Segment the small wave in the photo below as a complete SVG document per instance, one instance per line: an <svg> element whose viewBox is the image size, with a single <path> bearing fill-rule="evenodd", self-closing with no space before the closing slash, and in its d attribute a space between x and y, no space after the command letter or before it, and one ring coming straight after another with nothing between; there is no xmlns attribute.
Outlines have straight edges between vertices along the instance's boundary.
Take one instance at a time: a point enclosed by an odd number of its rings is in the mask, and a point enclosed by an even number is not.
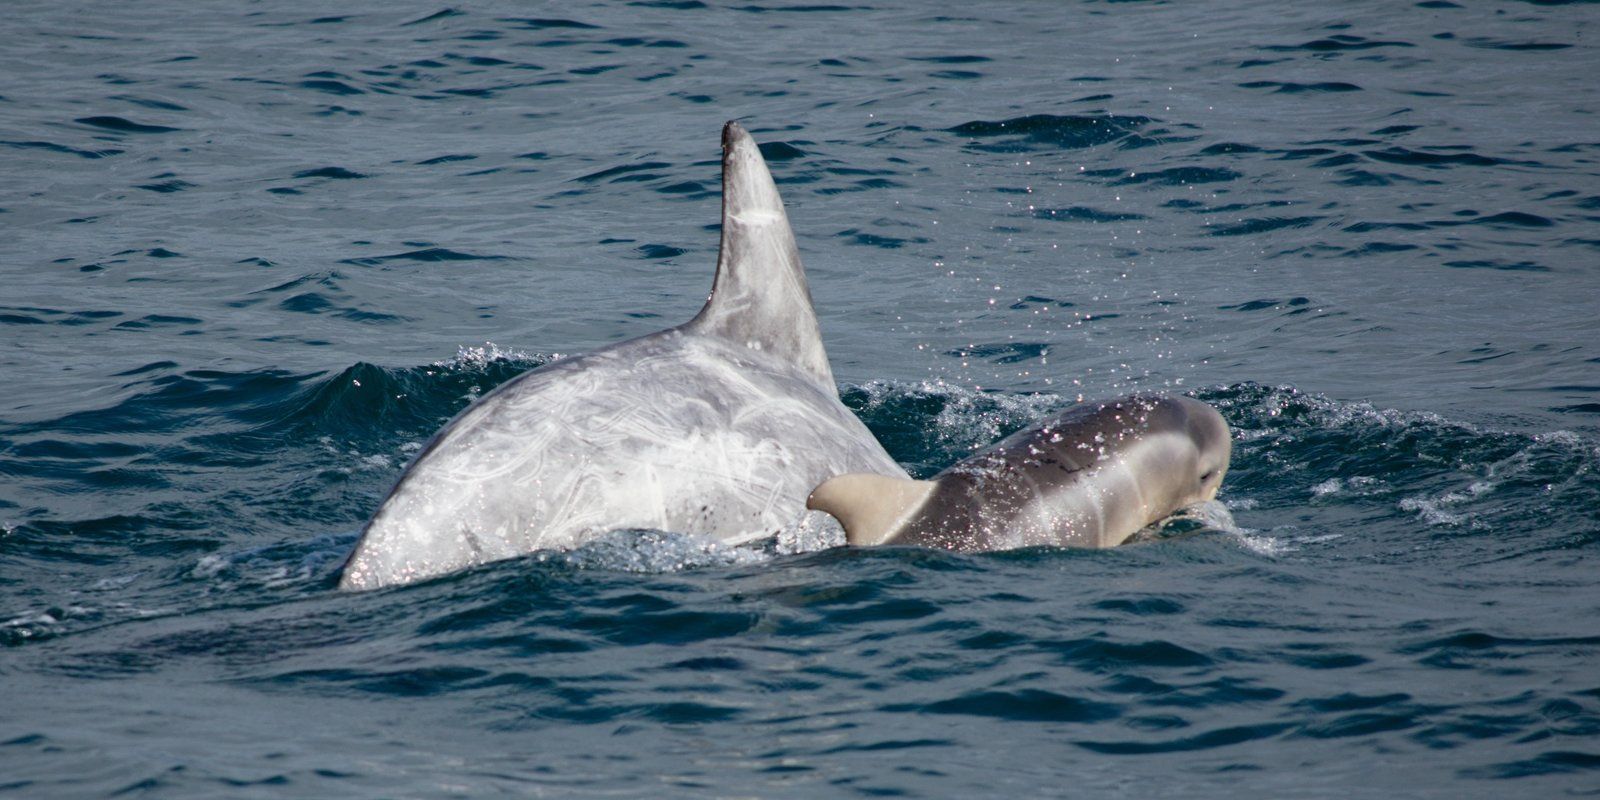
<svg viewBox="0 0 1600 800"><path fill-rule="evenodd" d="M1304 297L1293 297L1287 300L1283 300L1264 298L1233 305L1218 306L1218 310L1227 310L1245 312L1252 312L1266 310L1300 309L1309 305L1311 301Z"/></svg>
<svg viewBox="0 0 1600 800"><path fill-rule="evenodd" d="M299 179L316 178L325 178L339 180L350 180L366 178L367 175L336 166L325 167L305 170L295 173L294 177Z"/></svg>
<svg viewBox="0 0 1600 800"><path fill-rule="evenodd" d="M1501 159L1484 156L1471 152L1450 152L1442 153L1411 149L1397 146L1381 150L1368 150L1361 152L1364 156L1381 162L1437 169L1453 166L1480 166L1485 167L1513 163Z"/></svg>
<svg viewBox="0 0 1600 800"><path fill-rule="evenodd" d="M1455 260L1443 262L1443 266L1455 269L1486 269L1504 271L1527 272L1550 272L1551 268L1533 261L1527 260L1491 259L1474 259L1472 260Z"/></svg>
<svg viewBox="0 0 1600 800"><path fill-rule="evenodd" d="M771 5L748 4L743 6L735 6L738 10L750 13L782 12L787 13L815 13L848 12L862 9L864 7L843 5L825 4Z"/></svg>
<svg viewBox="0 0 1600 800"><path fill-rule="evenodd" d="M1343 494L1360 493L1378 485L1378 480L1368 476L1355 476L1347 479L1342 477L1334 477L1310 487L1310 493L1315 498L1320 498L1336 496Z"/></svg>
<svg viewBox="0 0 1600 800"><path fill-rule="evenodd" d="M1393 41L1371 40L1359 36L1341 34L1318 39L1298 45L1284 45L1266 46L1261 49L1272 51L1291 51L1302 50L1321 53L1361 50L1389 47L1400 47L1405 48L1414 47L1411 43L1397 40Z"/></svg>
<svg viewBox="0 0 1600 800"><path fill-rule="evenodd" d="M1173 514L1170 520L1190 521L1211 530L1228 531L1239 529L1228 505L1217 500L1210 500L1186 506Z"/></svg>
<svg viewBox="0 0 1600 800"><path fill-rule="evenodd" d="M591 30L599 29L600 26L569 19L557 18L505 17L494 20L500 23L504 23L521 30L545 30L558 29Z"/></svg>
<svg viewBox="0 0 1600 800"><path fill-rule="evenodd" d="M0 324L37 325L52 324L75 327L96 324L123 316L123 312L96 310L70 311L62 309L31 307L0 306Z"/></svg>
<svg viewBox="0 0 1600 800"><path fill-rule="evenodd" d="M464 16L465 12L458 11L451 8L446 8L432 14L405 22L400 24L402 27L413 26L455 17Z"/></svg>
<svg viewBox="0 0 1600 800"><path fill-rule="evenodd" d="M848 244L886 249L898 249L910 243L925 243L929 240L922 237L916 237L909 239L863 232L853 228L841 231L835 235L846 240Z"/></svg>
<svg viewBox="0 0 1600 800"><path fill-rule="evenodd" d="M1236 536L1245 533L1237 525L1230 509L1225 503L1217 500L1210 500L1186 506L1134 533L1125 541L1124 545L1145 544L1169 540L1176 540L1204 534L1223 534Z"/></svg>
<svg viewBox="0 0 1600 800"><path fill-rule="evenodd" d="M1546 228L1554 226L1554 221L1545 217L1530 213L1513 211L1478 217L1465 224L1478 224L1506 228Z"/></svg>
<svg viewBox="0 0 1600 800"><path fill-rule="evenodd" d="M1108 741L1083 740L1076 742L1077 746L1094 753L1124 755L1172 753L1216 749L1275 737L1295 727L1287 723L1264 723L1220 728L1172 739Z"/></svg>
<svg viewBox="0 0 1600 800"><path fill-rule="evenodd" d="M338 263L366 266L380 266L395 262L408 262L431 263L460 261L503 260L508 257L500 255L480 255L439 247L426 247L421 249L386 255L343 259Z"/></svg>
<svg viewBox="0 0 1600 800"><path fill-rule="evenodd" d="M1145 215L1129 212L1110 212L1083 206L1054 209L1040 208L1033 209L1031 213L1034 218L1061 221L1072 221L1093 223L1133 221L1148 219Z"/></svg>
<svg viewBox="0 0 1600 800"><path fill-rule="evenodd" d="M251 588L277 589L290 588L308 588L330 580L354 544L354 532L306 537L297 536L287 541L238 551L212 553L201 557L185 573L186 578L204 583L209 592L235 592Z"/></svg>
<svg viewBox="0 0 1600 800"><path fill-rule="evenodd" d="M782 161L806 157L806 152L792 143L781 141L766 141L758 144L759 151L766 161Z"/></svg>
<svg viewBox="0 0 1600 800"><path fill-rule="evenodd" d="M1062 116L1046 114L1037 114L997 121L979 120L967 122L951 128L947 132L975 140L968 145L971 149L996 153L1023 152L1038 149L1080 149L1116 142L1131 136L1153 120L1146 117L1110 115L1092 116Z"/></svg>
<svg viewBox="0 0 1600 800"><path fill-rule="evenodd" d="M26 612L5 620L0 620L0 646L14 647L34 642L46 641L64 633L71 622L93 623L104 617L100 611L81 605L62 606L53 606L43 609Z"/></svg>
<svg viewBox="0 0 1600 800"><path fill-rule="evenodd" d="M573 179L575 182L594 183L605 181L613 183L649 180L663 176L653 171L670 169L673 165L666 162L642 162L635 164L628 164L617 166L584 175ZM642 175L637 173L647 173Z"/></svg>
<svg viewBox="0 0 1600 800"><path fill-rule="evenodd" d="M1361 258L1371 256L1386 256L1395 253L1411 251L1420 249L1419 245L1403 243L1383 242L1368 242L1357 248L1348 249L1341 253L1341 257Z"/></svg>
<svg viewBox="0 0 1600 800"><path fill-rule="evenodd" d="M1362 87L1346 82L1325 82L1305 83L1274 81L1254 81L1238 84L1242 88L1252 89L1271 88L1277 93L1293 94L1308 93L1336 93L1362 91Z"/></svg>
<svg viewBox="0 0 1600 800"><path fill-rule="evenodd" d="M5 141L0 144L19 149L44 150L57 153L68 154L87 159L99 159L121 154L127 151L114 148L91 150L75 148L55 143L42 141Z"/></svg>
<svg viewBox="0 0 1600 800"><path fill-rule="evenodd" d="M673 258L686 253L686 249L665 245L652 243L638 246L635 250L644 258L655 260Z"/></svg>
<svg viewBox="0 0 1600 800"><path fill-rule="evenodd" d="M962 359L974 358L987 360L997 364L1012 364L1030 361L1044 361L1050 353L1051 343L1043 342L1007 342L1000 343L976 344L954 350L946 351L945 355Z"/></svg>
<svg viewBox="0 0 1600 800"><path fill-rule="evenodd" d="M180 180L175 179L149 184L139 184L134 187L136 188L157 193L172 193L182 191L186 189L193 188L195 184Z"/></svg>
<svg viewBox="0 0 1600 800"><path fill-rule="evenodd" d="M363 323L394 323L406 321L410 318L403 316L368 310L349 305L341 305L323 293L313 292L304 292L284 299L277 304L278 308L288 312L318 315L325 314Z"/></svg>
<svg viewBox="0 0 1600 800"><path fill-rule="evenodd" d="M1582 543L1592 538L1575 520L1568 525L1504 497L1537 491L1551 507L1574 508L1600 502L1600 488L1583 477L1600 471L1600 450L1589 438L1569 432L1529 434L1498 431L1424 412L1376 408L1368 404L1340 402L1282 387L1275 389L1243 384L1200 392L1200 398L1219 406L1236 432L1234 464L1223 487L1230 497L1255 500L1252 517L1277 517L1272 508L1298 508L1308 501L1360 510L1373 518L1414 519L1419 535L1439 528L1494 532L1501 549L1515 536L1525 543L1512 551L1525 553ZM1267 529L1266 534L1290 542L1328 541L1329 536L1361 532L1337 525L1299 529L1301 522L1286 515L1283 529Z"/></svg>
<svg viewBox="0 0 1600 800"><path fill-rule="evenodd" d="M1526 52L1554 51L1567 49L1573 47L1571 43L1528 41L1518 42L1482 37L1476 37L1465 41L1467 46L1476 48Z"/></svg>
<svg viewBox="0 0 1600 800"><path fill-rule="evenodd" d="M908 56L907 60L952 65L959 64L970 64L987 63L993 61L990 57L978 55L941 55L937 56Z"/></svg>
<svg viewBox="0 0 1600 800"><path fill-rule="evenodd" d="M1309 227L1324 218L1316 216L1303 216L1301 217L1271 217L1244 219L1232 224L1222 224L1210 226L1207 232L1209 236L1227 237L1259 234L1284 229L1295 229Z"/></svg>
<svg viewBox="0 0 1600 800"><path fill-rule="evenodd" d="M1114 704L1080 698L1040 689L1024 689L1016 691L981 691L917 706L889 705L882 710L892 712L913 711L923 713L989 717L1005 720L1065 723L1091 723L1115 718L1120 715L1120 707Z"/></svg>
<svg viewBox="0 0 1600 800"><path fill-rule="evenodd" d="M75 119L78 123L110 131L121 133L152 134L175 132L183 129L158 125L138 123L119 116L93 116Z"/></svg>
<svg viewBox="0 0 1600 800"><path fill-rule="evenodd" d="M1161 186L1181 186L1234 181L1242 177L1240 173L1226 168L1214 168L1189 166L1142 172L1131 172L1110 183L1114 185L1130 185L1151 184Z"/></svg>
<svg viewBox="0 0 1600 800"><path fill-rule="evenodd" d="M300 87L335 96L348 96L365 94L365 91L340 80L318 78L302 81L298 83Z"/></svg>
<svg viewBox="0 0 1600 800"><path fill-rule="evenodd" d="M891 454L915 475L928 475L1069 403L1068 399L1052 394L1020 395L980 391L938 381L927 381L911 384L875 380L864 385L843 387L842 400L865 421Z"/></svg>

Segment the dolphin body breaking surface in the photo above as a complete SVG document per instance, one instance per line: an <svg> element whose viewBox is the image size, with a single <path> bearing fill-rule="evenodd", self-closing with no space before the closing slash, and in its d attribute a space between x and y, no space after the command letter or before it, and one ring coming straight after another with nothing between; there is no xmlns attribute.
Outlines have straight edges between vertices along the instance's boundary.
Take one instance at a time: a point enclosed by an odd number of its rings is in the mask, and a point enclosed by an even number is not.
<svg viewBox="0 0 1600 800"><path fill-rule="evenodd" d="M699 314L686 324L531 370L490 392L459 414L422 449L365 527L343 570L340 589L365 589L405 583L547 548L565 548L617 529L655 529L742 541L772 533L800 519L809 490L831 476L854 472L908 478L862 423L839 400L793 236L780 197L754 140L732 121L723 130L723 205L720 255L711 295Z"/></svg>
<svg viewBox="0 0 1600 800"><path fill-rule="evenodd" d="M1077 406L1011 436L927 480L912 480L875 474L842 475L820 484L808 499L807 507L826 511L840 521L851 545L906 544L966 551L1002 550L1035 545L1111 547L1182 507L1214 498L1231 459L1231 438L1227 424L1212 406L1186 397L1134 396Z"/></svg>

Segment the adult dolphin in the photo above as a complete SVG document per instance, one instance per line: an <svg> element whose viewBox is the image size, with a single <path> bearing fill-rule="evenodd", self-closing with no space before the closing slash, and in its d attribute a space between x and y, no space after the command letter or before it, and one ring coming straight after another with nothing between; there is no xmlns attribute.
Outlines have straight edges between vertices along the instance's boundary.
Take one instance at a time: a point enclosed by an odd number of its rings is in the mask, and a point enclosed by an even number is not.
<svg viewBox="0 0 1600 800"><path fill-rule="evenodd" d="M541 549L570 547L611 530L637 528L703 534L734 542L772 533L800 518L808 491L824 479L846 472L908 477L838 397L795 243L779 194L756 144L738 124L729 121L723 131L723 191L721 249L711 295L697 317L682 325L531 370L482 397L444 427L410 464L366 526L344 568L340 588L365 589L403 583Z"/></svg>
<svg viewBox="0 0 1600 800"><path fill-rule="evenodd" d="M1212 406L1186 397L1132 396L1101 403L1080 405L1011 436L927 480L911 480L877 474L842 475L820 484L808 499L808 507L825 511L840 520L852 545L907 544L967 551L1001 550L1034 545L1111 547L1182 507L1214 498L1231 459L1231 439L1227 424Z"/></svg>

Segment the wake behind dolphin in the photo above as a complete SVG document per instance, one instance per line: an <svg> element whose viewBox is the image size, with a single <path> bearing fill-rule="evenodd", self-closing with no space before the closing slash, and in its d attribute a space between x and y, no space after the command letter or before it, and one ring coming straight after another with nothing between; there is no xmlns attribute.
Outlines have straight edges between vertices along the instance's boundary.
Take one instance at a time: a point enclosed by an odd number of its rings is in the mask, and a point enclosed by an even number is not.
<svg viewBox="0 0 1600 800"><path fill-rule="evenodd" d="M541 549L570 547L613 530L633 528L704 534L735 542L770 534L799 519L812 486L845 472L909 477L838 398L794 239L780 197L755 142L737 123L729 122L723 130L723 203L721 247L712 293L697 317L683 325L529 371L482 397L445 426L411 463L367 525L344 568L340 588L363 589L403 583Z"/></svg>
<svg viewBox="0 0 1600 800"><path fill-rule="evenodd" d="M1214 498L1231 459L1231 441L1227 424L1212 406L1186 397L1133 396L1075 407L1010 437L924 481L872 475L844 475L825 481L808 498L808 507L829 512L842 523L851 545L908 544L967 551L1001 550L1034 545L1111 547L1182 507Z"/></svg>

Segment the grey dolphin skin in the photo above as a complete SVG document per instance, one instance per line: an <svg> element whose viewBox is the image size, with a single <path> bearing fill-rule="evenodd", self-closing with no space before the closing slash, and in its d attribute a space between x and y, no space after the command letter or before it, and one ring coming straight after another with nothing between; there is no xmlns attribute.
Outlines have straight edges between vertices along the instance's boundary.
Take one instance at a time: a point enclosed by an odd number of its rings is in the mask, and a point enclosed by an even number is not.
<svg viewBox="0 0 1600 800"><path fill-rule="evenodd" d="M755 141L732 121L723 130L723 195L721 249L711 295L700 313L686 324L532 370L488 393L453 419L421 450L368 523L342 571L341 589L366 589L404 583L546 548L570 547L615 529L657 529L740 541L771 533L799 519L808 490L833 475L859 472L907 479L906 474L838 398L798 253L781 200Z"/></svg>
<svg viewBox="0 0 1600 800"><path fill-rule="evenodd" d="M1076 406L954 465L926 481L876 475L843 475L820 484L808 499L807 507L825 511L841 521L851 545L905 544L968 551L1002 550L1035 545L1113 547L1144 527L1185 506L1214 498L1231 458L1231 438L1227 424L1212 406L1186 397L1134 396Z"/></svg>

